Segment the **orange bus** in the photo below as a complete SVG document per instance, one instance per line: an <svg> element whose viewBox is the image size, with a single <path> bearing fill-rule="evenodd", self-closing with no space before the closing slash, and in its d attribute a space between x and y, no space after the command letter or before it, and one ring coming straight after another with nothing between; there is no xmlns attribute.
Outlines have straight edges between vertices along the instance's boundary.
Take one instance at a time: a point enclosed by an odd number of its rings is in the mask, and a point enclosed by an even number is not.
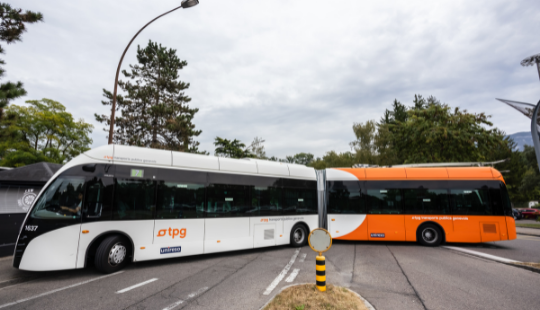
<svg viewBox="0 0 540 310"><path fill-rule="evenodd" d="M489 167L443 168L338 168L326 170L327 220L329 230L334 239L345 240L355 240L416 241L427 246L436 246L444 242L458 242L475 243L516 239L516 231L509 198L503 177L499 171Z"/></svg>

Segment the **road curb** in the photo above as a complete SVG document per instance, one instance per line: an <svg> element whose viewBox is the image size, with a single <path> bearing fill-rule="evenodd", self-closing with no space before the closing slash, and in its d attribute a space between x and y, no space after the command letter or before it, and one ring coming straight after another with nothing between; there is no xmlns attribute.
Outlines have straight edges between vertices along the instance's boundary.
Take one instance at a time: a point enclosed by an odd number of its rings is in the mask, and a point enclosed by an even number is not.
<svg viewBox="0 0 540 310"><path fill-rule="evenodd" d="M298 284L293 284L282 287L273 297L262 306L259 310L263 310L268 304L272 302L275 297L284 290L290 287L308 284L314 284L312 283L296 283ZM342 287L353 293L361 299L369 310L376 310L374 306L372 305L364 298L356 292L348 288L344 287Z"/></svg>
<svg viewBox="0 0 540 310"><path fill-rule="evenodd" d="M516 233L519 235L523 235L530 236L539 237L540 239L540 235L531 234L523 233Z"/></svg>
<svg viewBox="0 0 540 310"><path fill-rule="evenodd" d="M540 269L524 265L516 264L516 263L521 263L521 262L512 260L510 260L515 262L508 262L507 262L491 258L489 258L490 254L487 254L489 256L476 255L473 250L467 251L461 251L456 249L452 247L446 247L446 246L442 248L444 248L448 249L448 250L479 258L485 259L491 261L511 266L516 267L534 272L540 274ZM486 254L487 253L480 253L482 254ZM509 260L511 259L506 259Z"/></svg>
<svg viewBox="0 0 540 310"><path fill-rule="evenodd" d="M520 268L534 272L540 274L540 269L537 268L524 265L515 264L509 263L502 263L504 264Z"/></svg>

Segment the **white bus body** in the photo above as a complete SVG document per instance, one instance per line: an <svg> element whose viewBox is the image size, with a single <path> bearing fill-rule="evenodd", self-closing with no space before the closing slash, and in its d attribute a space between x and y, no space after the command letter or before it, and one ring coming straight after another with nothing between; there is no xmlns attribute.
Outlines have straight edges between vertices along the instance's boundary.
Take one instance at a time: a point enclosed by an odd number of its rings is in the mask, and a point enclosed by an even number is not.
<svg viewBox="0 0 540 310"><path fill-rule="evenodd" d="M107 145L89 151L73 159L54 175L39 194L26 218L18 239L13 263L14 267L31 271L44 271L83 268L97 255L101 243L111 236L121 236L126 250L125 259L135 262L149 260L289 244L298 227L303 228L303 238L301 243L305 243L309 231L318 226L316 191L316 175L314 169L299 165L249 159L233 159L143 148L114 145ZM191 174L201 178L206 175L207 181L199 185L205 194L203 199L199 193L197 209L189 209L191 215L186 217L187 205L175 203L173 198L159 197L161 186L165 189L187 188L196 186L185 180L175 183L174 175ZM121 197L120 184L124 178L127 186L145 184L151 188L145 196L136 196L153 201L153 209L136 207L142 203L133 197ZM257 184L246 184L250 182L275 182L270 187L284 197L284 201L273 202L269 212L262 207L250 207L262 203L263 196L269 193L269 187L260 187L262 199L256 199ZM301 190L310 198L312 188L316 200L302 210L307 203L300 192L297 199L298 203L288 209L284 208L285 199L290 207L291 194L286 194L288 184L302 184L310 188ZM231 209L234 198L225 197L223 202L218 199L218 186L223 186L225 195L229 187L238 192L249 209ZM114 188L114 201L104 202L102 197L108 193L105 182ZM166 211L161 210L157 202L166 200L172 207ZM76 192L84 194L80 204L71 202ZM235 185L220 184L211 180L232 179ZM130 202L134 205L133 211L118 211ZM153 218L135 219L140 215L153 213ZM174 217L155 217L161 212L168 212ZM231 212L245 212L233 216L221 217ZM134 216L120 219L126 212L132 212ZM131 176L119 176L130 169ZM174 218L177 211L186 218ZM69 183L60 183L65 179L74 180ZM135 195L142 194L138 191L128 193ZM45 205L54 201L54 207ZM120 251L109 255L122 255ZM152 194L155 198L143 198ZM70 202L72 207L63 207ZM243 192L235 188L244 188Z"/></svg>

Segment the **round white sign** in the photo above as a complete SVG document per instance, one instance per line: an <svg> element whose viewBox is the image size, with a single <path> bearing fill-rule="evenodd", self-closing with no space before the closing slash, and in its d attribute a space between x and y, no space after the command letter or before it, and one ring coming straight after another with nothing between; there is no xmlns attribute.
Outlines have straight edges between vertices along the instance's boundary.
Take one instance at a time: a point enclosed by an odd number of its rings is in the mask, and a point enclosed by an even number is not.
<svg viewBox="0 0 540 310"><path fill-rule="evenodd" d="M329 232L322 228L317 228L312 231L309 236L308 239L309 244L313 251L321 253L329 250L332 244L332 240L331 236Z"/></svg>

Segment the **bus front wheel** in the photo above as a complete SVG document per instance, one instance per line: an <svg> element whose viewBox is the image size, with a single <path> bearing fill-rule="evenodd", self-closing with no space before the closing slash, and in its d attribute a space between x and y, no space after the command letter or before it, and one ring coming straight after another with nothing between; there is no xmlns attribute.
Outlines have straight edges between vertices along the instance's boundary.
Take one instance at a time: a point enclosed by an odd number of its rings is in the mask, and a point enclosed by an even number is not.
<svg viewBox="0 0 540 310"><path fill-rule="evenodd" d="M304 225L296 225L296 227L295 225L291 231L290 242L290 243L292 247L301 247L306 244L308 234L306 229Z"/></svg>
<svg viewBox="0 0 540 310"><path fill-rule="evenodd" d="M128 258L129 245L123 237L116 235L114 236L110 236L104 239L99 246L96 251L95 259L94 263L96 268L100 271L104 273L112 273L117 271L121 269L126 265Z"/></svg>
<svg viewBox="0 0 540 310"><path fill-rule="evenodd" d="M440 228L433 224L425 224L420 227L417 231L417 239L419 243L425 246L431 246L431 247L440 245L443 239L443 234Z"/></svg>

